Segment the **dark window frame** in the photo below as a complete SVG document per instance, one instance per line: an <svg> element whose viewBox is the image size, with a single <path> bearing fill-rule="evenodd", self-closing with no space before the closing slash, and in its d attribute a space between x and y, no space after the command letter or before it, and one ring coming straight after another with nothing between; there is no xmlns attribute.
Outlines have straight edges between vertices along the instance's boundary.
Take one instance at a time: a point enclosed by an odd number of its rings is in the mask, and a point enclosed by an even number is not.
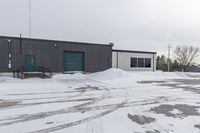
<svg viewBox="0 0 200 133"><path fill-rule="evenodd" d="M152 59L150 58L145 58L135 57L131 57L130 60L130 67L133 68L151 68L152 64ZM148 62L148 64L145 63Z"/></svg>
<svg viewBox="0 0 200 133"><path fill-rule="evenodd" d="M151 62L151 58L145 58L145 68L151 68L152 63ZM148 61L148 65L147 63Z"/></svg>
<svg viewBox="0 0 200 133"><path fill-rule="evenodd" d="M138 59L136 58L131 58L130 65L131 68L136 68L138 65Z"/></svg>
<svg viewBox="0 0 200 133"><path fill-rule="evenodd" d="M145 66L145 59L143 58L138 58L138 68L144 68Z"/></svg>

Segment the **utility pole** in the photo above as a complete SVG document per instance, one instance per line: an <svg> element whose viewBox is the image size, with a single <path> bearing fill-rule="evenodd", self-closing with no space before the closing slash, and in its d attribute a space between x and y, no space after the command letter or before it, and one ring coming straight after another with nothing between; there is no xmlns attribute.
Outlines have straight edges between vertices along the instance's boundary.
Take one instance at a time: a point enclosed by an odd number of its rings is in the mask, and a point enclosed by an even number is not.
<svg viewBox="0 0 200 133"><path fill-rule="evenodd" d="M32 31L31 32L32 28L31 26L32 26L31 20L32 22L32 15L31 8L32 8L31 4L31 0L29 0L29 37L31 37L31 33Z"/></svg>
<svg viewBox="0 0 200 133"><path fill-rule="evenodd" d="M22 54L22 34L20 32L20 54Z"/></svg>
<svg viewBox="0 0 200 133"><path fill-rule="evenodd" d="M168 50L168 72L170 72L170 57L171 45L169 43Z"/></svg>

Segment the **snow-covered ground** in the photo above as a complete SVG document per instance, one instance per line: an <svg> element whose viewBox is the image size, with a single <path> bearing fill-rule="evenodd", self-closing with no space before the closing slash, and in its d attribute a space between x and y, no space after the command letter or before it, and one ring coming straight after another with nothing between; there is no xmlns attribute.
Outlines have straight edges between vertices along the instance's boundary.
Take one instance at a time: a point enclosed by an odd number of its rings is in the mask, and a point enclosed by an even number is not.
<svg viewBox="0 0 200 133"><path fill-rule="evenodd" d="M111 69L106 71L87 75L80 74L68 75L59 74L52 77L52 79L46 79L32 78L23 80L6 77L0 77L0 133L44 133L48 132L61 133L200 133L200 74L186 73L143 72L127 72L117 69Z"/></svg>

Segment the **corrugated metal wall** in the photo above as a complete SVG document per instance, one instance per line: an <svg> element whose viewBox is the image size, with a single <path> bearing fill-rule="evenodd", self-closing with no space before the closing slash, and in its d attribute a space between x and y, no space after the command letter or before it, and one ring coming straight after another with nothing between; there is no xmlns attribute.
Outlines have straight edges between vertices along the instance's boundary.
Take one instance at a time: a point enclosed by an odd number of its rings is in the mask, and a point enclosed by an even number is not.
<svg viewBox="0 0 200 133"><path fill-rule="evenodd" d="M20 38L12 37L0 37L0 72L6 72L11 71L21 67L21 66L25 66L25 59L26 55L34 55L35 57L35 62L36 67L41 66L47 67L49 69L53 72L62 72L64 71L63 62L63 55L64 51L84 52L84 66L85 72L95 72L104 70L108 69L112 67L112 46L110 45L102 45L73 42L55 41L49 40L31 39L23 38L21 41L21 47L22 51L20 51ZM12 68L13 69L9 70L8 66L9 60L9 53L11 53L11 58ZM10 42L10 44L8 40L12 40Z"/></svg>

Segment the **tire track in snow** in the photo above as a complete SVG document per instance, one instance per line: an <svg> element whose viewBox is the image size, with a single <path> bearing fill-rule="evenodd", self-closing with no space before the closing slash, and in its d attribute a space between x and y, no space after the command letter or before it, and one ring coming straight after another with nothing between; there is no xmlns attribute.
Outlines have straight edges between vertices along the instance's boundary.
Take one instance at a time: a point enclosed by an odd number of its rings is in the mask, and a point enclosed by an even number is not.
<svg viewBox="0 0 200 133"><path fill-rule="evenodd" d="M124 106L127 102L127 100L125 100L120 104L116 105L116 107L114 109L105 111L101 113L94 116L89 117L84 119L69 123L53 127L49 128L36 131L30 132L28 133L44 133L51 132L67 128L77 125L93 120L104 116L111 113Z"/></svg>
<svg viewBox="0 0 200 133"><path fill-rule="evenodd" d="M108 89L98 89L98 87L87 85L88 86L76 88L74 89L79 91L71 91L63 92L64 93L70 93L79 92L78 94L66 97L64 98L67 99L78 97L82 95L87 91L98 90L104 90L108 91ZM55 100L57 101L45 102L32 103L22 104L17 104L11 107L4 108L0 108L0 110L10 109L19 108L30 106L37 105L45 104L58 103L69 102L66 100ZM32 95L47 94L57 94L62 92L56 92L55 93L51 92L52 93L30 93L14 94L6 94L9 95ZM22 102L25 99L21 99ZM45 99L46 98L42 98L40 99ZM19 100L20 99L16 100L19 101ZM39 99L41 98L37 98Z"/></svg>
<svg viewBox="0 0 200 133"><path fill-rule="evenodd" d="M0 127L2 126L6 126L18 123L23 122L34 120L40 119L60 114L64 114L69 113L75 111L79 108L91 105L104 99L109 96L109 92L106 93L106 94L89 102L88 102L78 105L64 109L62 109L54 111L45 112L33 114L31 115L27 114L21 115L11 118L5 119L1 119L0 121L4 121L11 120L8 122L2 123L1 122Z"/></svg>

